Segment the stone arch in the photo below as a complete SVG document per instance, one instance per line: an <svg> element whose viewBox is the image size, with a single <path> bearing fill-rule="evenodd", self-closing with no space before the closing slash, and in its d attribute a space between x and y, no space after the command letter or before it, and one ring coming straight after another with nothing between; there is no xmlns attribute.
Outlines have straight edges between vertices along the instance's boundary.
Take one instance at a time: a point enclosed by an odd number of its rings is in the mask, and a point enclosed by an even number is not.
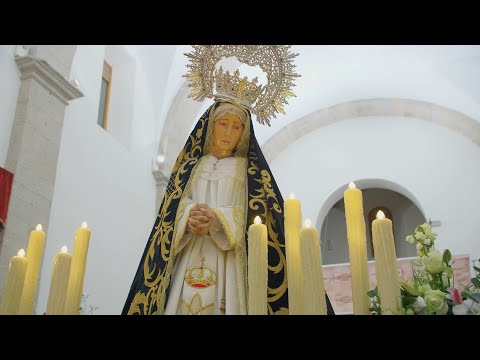
<svg viewBox="0 0 480 360"><path fill-rule="evenodd" d="M319 128L344 120L358 117L379 116L396 116L411 117L435 123L440 126L446 127L468 138L480 146L480 123L474 119L454 110L430 102L408 99L389 98L383 99L358 100L339 104L316 111L288 124L275 134L270 137L262 146L263 153L269 162L275 159L276 155L285 149L285 144L291 144L307 134Z"/></svg>
<svg viewBox="0 0 480 360"><path fill-rule="evenodd" d="M272 162L280 152L285 149L285 144L290 144L317 129L344 120L358 117L379 116L395 116L412 117L431 122L447 128L464 136L480 146L480 123L474 119L458 111L429 102L410 99L389 98L352 101L339 104L313 112L288 124L267 140L262 146L262 150L268 162ZM172 102L168 112L161 136L158 152L164 159L162 163L156 164L153 171L157 184L157 209L162 199L171 169L192 125L192 120L199 112L204 104L192 100L188 98L189 89L185 81ZM359 180L359 187L378 187L396 191L413 201L423 213L422 208L414 196L407 190L398 185L385 180L377 179ZM343 196L343 191L339 188L322 207L317 218L317 224L321 225L326 214L331 206Z"/></svg>
<svg viewBox="0 0 480 360"><path fill-rule="evenodd" d="M426 213L415 195L408 189L394 182L382 179L358 179L353 181L357 188L364 190L370 188L377 188L390 190L399 193L412 201L426 219ZM321 228L326 216L333 205L343 198L345 189L345 184L343 183L338 185L337 189L333 192L330 195L322 205L316 219L317 228Z"/></svg>

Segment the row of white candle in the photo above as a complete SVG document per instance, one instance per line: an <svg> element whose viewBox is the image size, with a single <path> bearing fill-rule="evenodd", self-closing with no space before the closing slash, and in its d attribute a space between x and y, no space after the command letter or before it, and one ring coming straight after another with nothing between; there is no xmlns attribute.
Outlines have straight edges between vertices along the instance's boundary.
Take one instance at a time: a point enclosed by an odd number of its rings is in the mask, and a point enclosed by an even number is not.
<svg viewBox="0 0 480 360"><path fill-rule="evenodd" d="M319 234L309 220L305 222L305 228L301 229L301 202L292 195L284 202L285 216L285 237L289 310L289 314L326 314L325 291L323 277ZM77 314L80 306L90 234L86 222L76 231L73 256L69 254L65 245L61 252L55 255L46 314ZM5 288L0 308L0 314L32 314L38 286L39 275L45 242L45 234L39 224L36 229L31 232L26 256L22 248L11 260ZM367 294L369 286L366 246L366 237L362 193L351 182L344 194L345 211L351 270L352 294L354 314L369 314L369 298ZM398 313L399 309L400 289L391 221L380 214L372 224L372 238L376 255L376 267L378 290L385 313ZM266 314L268 307L267 303L268 275L268 233L266 227L258 216L249 228L249 256L248 260L249 314Z"/></svg>
<svg viewBox="0 0 480 360"><path fill-rule="evenodd" d="M320 241L317 229L311 226L310 220L305 220L305 227L301 229L301 202L293 194L284 202L285 220L285 239L289 309L289 314L327 314L321 256ZM361 315L370 314L370 299L367 293L370 289L368 270L366 240L366 229L364 217L362 192L351 182L344 193L345 213L349 251L353 306L354 314ZM372 224L372 240L374 245L378 292L381 300L381 306L384 314L395 314L400 312L401 306L400 288L396 254L391 220L386 218L380 210ZM249 228L248 237L249 244L248 275L249 296L248 300L249 314L267 314L268 308L267 290L268 286L268 235L267 228L258 216Z"/></svg>
<svg viewBox="0 0 480 360"><path fill-rule="evenodd" d="M304 229L301 223L301 202L293 194L284 202L285 216L284 226L285 230L286 267L288 290L289 314L295 315L302 314L326 314L327 310L321 258L320 241L317 229L313 227L310 220L306 218ZM267 226L263 224L257 215L253 224L249 226L248 237L249 254L248 259L248 314L253 315L266 315L268 311L268 298L267 294L268 284L268 233Z"/></svg>
<svg viewBox="0 0 480 360"><path fill-rule="evenodd" d="M73 255L69 254L66 245L62 247L61 252L55 255L52 272L46 314L78 314L81 300L90 235L90 230L85 222L76 231L75 235ZM0 305L0 314L23 314L28 315L33 313L38 287L39 276L45 244L45 235L40 224L30 233L27 253L22 249L11 259L5 287Z"/></svg>
<svg viewBox="0 0 480 360"><path fill-rule="evenodd" d="M345 213L349 250L353 308L355 315L369 315L370 299L367 293L370 288L367 259L366 238L366 229L364 217L362 192L351 182L344 194ZM378 211L376 218L372 223L372 239L375 255L375 269L377 281L378 293L383 314L398 314L402 306L401 302L400 285L394 239L391 220L385 217L382 211Z"/></svg>

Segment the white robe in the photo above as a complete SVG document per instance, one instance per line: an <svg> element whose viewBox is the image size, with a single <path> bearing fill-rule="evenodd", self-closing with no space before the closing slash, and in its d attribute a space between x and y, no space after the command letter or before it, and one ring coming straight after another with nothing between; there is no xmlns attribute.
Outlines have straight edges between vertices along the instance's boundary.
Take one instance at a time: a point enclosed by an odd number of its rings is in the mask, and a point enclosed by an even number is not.
<svg viewBox="0 0 480 360"><path fill-rule="evenodd" d="M237 224L234 219L233 208L235 181L234 175L237 168L237 162L246 160L233 157L218 159L211 155L206 155L201 162L200 173L191 189L191 197L183 199L186 203L183 213L177 215L177 227L173 245L177 257L173 273L172 280L164 314L241 314L238 292L234 249ZM214 212L215 218L208 235L198 236L189 231L187 224L190 210L197 203L206 203Z"/></svg>

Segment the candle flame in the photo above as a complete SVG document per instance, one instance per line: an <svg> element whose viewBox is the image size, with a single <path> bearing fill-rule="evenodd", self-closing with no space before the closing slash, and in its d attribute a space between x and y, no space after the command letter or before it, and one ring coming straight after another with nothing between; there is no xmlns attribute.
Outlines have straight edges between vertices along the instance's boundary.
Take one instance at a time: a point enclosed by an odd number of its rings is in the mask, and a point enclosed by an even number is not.
<svg viewBox="0 0 480 360"><path fill-rule="evenodd" d="M312 227L312 223L310 219L307 218L304 223L304 225L307 229L308 228Z"/></svg>
<svg viewBox="0 0 480 360"><path fill-rule="evenodd" d="M385 213L384 215L383 211L379 210L377 213L376 217L378 218L376 219L384 219L385 217Z"/></svg>
<svg viewBox="0 0 480 360"><path fill-rule="evenodd" d="M62 246L62 247L60 251L62 253L67 253L68 250L66 245Z"/></svg>
<svg viewBox="0 0 480 360"><path fill-rule="evenodd" d="M36 226L36 230L38 231L42 231L42 226L43 225L39 224Z"/></svg>
<svg viewBox="0 0 480 360"><path fill-rule="evenodd" d="M254 220L254 223L257 224L262 224L262 221L260 217L258 216L256 216Z"/></svg>
<svg viewBox="0 0 480 360"><path fill-rule="evenodd" d="M295 199L295 194L293 193L291 193L289 197L291 199Z"/></svg>
<svg viewBox="0 0 480 360"><path fill-rule="evenodd" d="M25 256L25 252L24 249L20 249L17 254L17 256L23 257Z"/></svg>
<svg viewBox="0 0 480 360"><path fill-rule="evenodd" d="M356 189L356 186L354 182L352 181L351 181L348 186L349 189Z"/></svg>
<svg viewBox="0 0 480 360"><path fill-rule="evenodd" d="M87 226L87 222L84 221L82 224L83 229L84 228L85 228L89 227Z"/></svg>

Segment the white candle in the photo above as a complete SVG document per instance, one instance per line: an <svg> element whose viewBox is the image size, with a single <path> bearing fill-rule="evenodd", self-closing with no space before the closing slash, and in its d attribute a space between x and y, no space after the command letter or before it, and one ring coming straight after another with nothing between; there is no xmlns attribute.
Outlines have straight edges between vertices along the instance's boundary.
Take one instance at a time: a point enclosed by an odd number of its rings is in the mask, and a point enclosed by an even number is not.
<svg viewBox="0 0 480 360"><path fill-rule="evenodd" d="M31 231L26 254L26 258L29 259L22 296L19 313L29 315L33 313L37 293L40 269L42 263L45 244L45 234L42 229L42 225L38 224L35 230Z"/></svg>
<svg viewBox="0 0 480 360"><path fill-rule="evenodd" d="M301 205L299 200L295 199L295 195L292 193L289 198L284 202L285 220L285 239L287 271L288 294L289 308L289 314L294 315L303 314L303 281L302 268L300 254L300 239L301 222L302 218L301 213Z"/></svg>
<svg viewBox="0 0 480 360"><path fill-rule="evenodd" d="M267 315L268 311L267 301L268 297L267 291L268 287L268 242L267 229L266 225L262 224L260 216L256 216L253 224L249 226L248 233L248 315Z"/></svg>
<svg viewBox="0 0 480 360"><path fill-rule="evenodd" d="M51 278L50 289L47 306L46 315L58 315L64 313L64 306L66 298L69 277L71 265L72 255L68 253L66 246L63 246L60 252L55 255Z"/></svg>
<svg viewBox="0 0 480 360"><path fill-rule="evenodd" d="M383 211L378 211L377 218L372 223L372 238L375 255L375 264L378 292L380 299L382 314L399 314L402 307L401 298L400 283L398 273L398 266L391 220L385 217Z"/></svg>
<svg viewBox="0 0 480 360"><path fill-rule="evenodd" d="M82 226L77 229L75 237L74 246L68 284L67 294L65 302L65 308L64 313L67 314L77 315L79 314L81 298L83 293L83 287L86 265L90 235L90 230L88 227L86 222L83 222Z"/></svg>
<svg viewBox="0 0 480 360"><path fill-rule="evenodd" d="M304 313L308 314L327 315L327 310L322 265L320 241L317 229L311 226L311 221L306 219L300 235L300 241L302 265L302 271L304 278Z"/></svg>
<svg viewBox="0 0 480 360"><path fill-rule="evenodd" d="M29 260L25 256L25 252L22 248L17 254L17 256L12 256L9 266L5 288L3 294L2 301L0 305L0 314L5 315L15 315L19 313L19 310L27 268Z"/></svg>
<svg viewBox="0 0 480 360"><path fill-rule="evenodd" d="M347 235L349 250L350 267L352 291L353 310L355 315L365 315L369 314L370 300L367 294L370 289L368 273L366 237L366 231L363 208L363 200L361 190L357 189L354 183L350 182L348 188L344 193L345 216L346 220Z"/></svg>

